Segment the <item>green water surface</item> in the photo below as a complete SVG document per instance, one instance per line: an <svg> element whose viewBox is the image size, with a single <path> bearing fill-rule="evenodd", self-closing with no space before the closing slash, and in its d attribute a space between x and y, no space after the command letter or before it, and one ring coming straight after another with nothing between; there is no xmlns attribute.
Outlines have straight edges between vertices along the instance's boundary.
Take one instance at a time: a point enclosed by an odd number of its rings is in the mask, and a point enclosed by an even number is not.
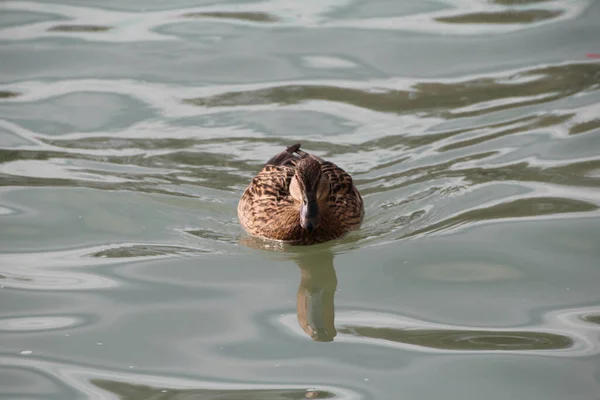
<svg viewBox="0 0 600 400"><path fill-rule="evenodd" d="M600 1L583 0L286 1L131 0L0 1L0 399L180 399L458 399L591 400L600 398L600 58ZM249 238L240 229L235 210L243 189L268 158L294 143L350 171L364 198L366 215L362 229L334 242L308 247L290 247Z"/></svg>

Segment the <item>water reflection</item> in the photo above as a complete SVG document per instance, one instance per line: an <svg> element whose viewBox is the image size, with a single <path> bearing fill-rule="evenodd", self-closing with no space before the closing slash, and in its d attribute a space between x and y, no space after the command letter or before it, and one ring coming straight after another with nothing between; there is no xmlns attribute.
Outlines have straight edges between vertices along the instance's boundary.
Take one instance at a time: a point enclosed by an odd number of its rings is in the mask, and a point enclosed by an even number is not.
<svg viewBox="0 0 600 400"><path fill-rule="evenodd" d="M11 377L11 381L3 380L3 392L11 398L22 398L24 393L30 394L31 398L77 398L96 399L117 398L121 400L159 400L224 399L238 400L247 399L282 400L322 399L355 400L365 398L363 394L343 386L318 384L314 385L303 383L288 384L284 383L244 383L233 380L214 380L198 378L186 378L163 375L140 374L92 366L83 366L73 362L54 359L40 359L32 355L26 358L0 354L0 373L3 378ZM49 393L58 393L57 388L62 389L58 397L49 397ZM11 374L5 374L10 370Z"/></svg>
<svg viewBox="0 0 600 400"><path fill-rule="evenodd" d="M297 300L296 307L298 323L305 333L315 341L324 342L332 342L336 336L334 296L337 288L337 277L334 265L334 254L331 249L331 245L327 243L308 247L298 247L279 242L248 236L240 237L240 243L248 247L268 251L281 253L286 259L293 260L300 269L301 277L297 293Z"/></svg>
<svg viewBox="0 0 600 400"><path fill-rule="evenodd" d="M71 32L75 33L80 32L105 32L113 28L109 26L95 25L57 25L49 28L48 29L49 32Z"/></svg>
<svg viewBox="0 0 600 400"><path fill-rule="evenodd" d="M227 19L246 21L253 22L276 22L280 20L277 16L268 13L262 12L205 12L199 12L187 13L182 16L188 18L204 18Z"/></svg>
<svg viewBox="0 0 600 400"><path fill-rule="evenodd" d="M333 341L337 334L334 321L335 317L334 298L337 285L337 278L333 262L333 254L329 249L321 252L300 254L294 257L301 271L301 279L297 294L297 317L300 325L306 334L316 341L326 342Z"/></svg>
<svg viewBox="0 0 600 400"><path fill-rule="evenodd" d="M548 315L551 324L535 330L488 329L470 326L453 326L407 318L400 315L388 315L377 312L343 312L337 326L335 322L335 292L337 288L337 276L334 264L334 254L331 243L307 247L298 247L259 238L244 236L239 241L245 246L282 254L284 258L293 260L301 270L301 278L297 293L296 314L298 324L306 335L319 342L331 342L340 334L339 339L345 342L366 343L405 348L450 351L474 351L478 352L503 351L515 353L535 351L539 353L568 350L572 354L578 352L584 354L597 350L596 345L584 336L571 332L555 330L556 321L561 321L573 314L588 323L595 324L600 323L600 317L595 313L564 311ZM515 271L488 267L491 273L489 277L474 276L469 279L476 280L515 277ZM281 319L282 326L290 327L288 318ZM474 273L470 265L465 265L465 270ZM465 280L464 277L451 276L450 279ZM454 266L451 275L455 275L458 267Z"/></svg>
<svg viewBox="0 0 600 400"><path fill-rule="evenodd" d="M495 4L502 5L511 6L520 5L524 5L540 3L542 3L551 2L555 0L491 0L490 2Z"/></svg>
<svg viewBox="0 0 600 400"><path fill-rule="evenodd" d="M346 104L382 113L413 114L418 111L421 117L434 116L448 119L477 116L497 111L523 106L546 103L586 91L595 90L600 79L600 63L571 63L569 64L545 66L522 71L507 76L495 77L478 77L456 82L439 81L418 82L402 90L393 88L399 84L391 82L367 87L344 87L340 81L335 84L286 84L263 88L224 92L208 96L184 99L184 103L210 108L221 107L256 107L268 104L290 105L319 100Z"/></svg>
<svg viewBox="0 0 600 400"><path fill-rule="evenodd" d="M514 10L494 12L489 12L471 13L453 16L439 17L434 20L439 22L450 23L475 24L519 24L532 23L556 18L565 13L561 10L541 10L527 9L525 10Z"/></svg>
<svg viewBox="0 0 600 400"><path fill-rule="evenodd" d="M554 350L566 349L573 346L573 340L566 336L545 332L519 331L456 330L432 329L406 329L380 328L365 326L347 326L339 329L340 333L361 337L408 344L435 349L452 350L483 351L501 351Z"/></svg>
<svg viewBox="0 0 600 400"><path fill-rule="evenodd" d="M83 325L89 322L90 317L80 316L66 316L56 315L54 316L20 317L10 317L0 318L0 332L9 333L22 333L38 331L45 331L61 329Z"/></svg>
<svg viewBox="0 0 600 400"><path fill-rule="evenodd" d="M509 218L518 218L535 217L547 215L555 215L565 213L580 213L596 211L600 208L593 203L572 199L550 198L525 198L487 207L467 211L458 215L420 229L407 233L401 238L418 236L426 233L430 234L458 227L466 224L470 224L482 221Z"/></svg>
<svg viewBox="0 0 600 400"><path fill-rule="evenodd" d="M304 389L182 389L164 388L103 379L94 379L90 382L99 388L115 394L122 400L147 400L151 399L172 400L205 399L250 400L289 400L312 399L327 399L340 398L334 393L326 390Z"/></svg>
<svg viewBox="0 0 600 400"><path fill-rule="evenodd" d="M204 250L179 246L144 244L124 244L111 247L88 254L92 257L111 258L151 257L179 255L184 254L202 253L207 252Z"/></svg>
<svg viewBox="0 0 600 400"><path fill-rule="evenodd" d="M2 90L0 92L0 98L5 99L16 97L20 95L20 93L12 91Z"/></svg>
<svg viewBox="0 0 600 400"><path fill-rule="evenodd" d="M600 119L596 118L588 121L582 122L575 124L569 128L569 133L572 135L589 132L589 131L597 129L600 129Z"/></svg>
<svg viewBox="0 0 600 400"><path fill-rule="evenodd" d="M382 346L394 349L423 352L448 353L477 353L504 352L514 354L527 354L559 356L589 356L600 352L597 337L598 327L594 318L599 316L596 307L555 310L547 312L535 326L517 329L445 324L412 318L397 314L372 311L343 311L338 313L338 340L347 343Z"/></svg>
<svg viewBox="0 0 600 400"><path fill-rule="evenodd" d="M598 229L593 225L600 205L599 97L600 65L590 52L596 52L598 2L583 0L465 0L373 3L342 0L303 2L117 1L63 2L3 1L0 14L3 82L0 86L0 261L2 378L17 389L0 389L7 397L167 399L214 398L348 398L340 387L307 388L318 381L371 389L378 394L351 398L436 398L459 387L500 396L535 388L540 398L560 385L585 393L599 386L592 365L599 355L600 312L594 284ZM365 229L327 251L325 246L304 252L286 248L274 256L287 262L262 264L262 255L249 257L238 248L235 204L262 156L301 137L308 148L349 165L369 204ZM382 267L376 280L360 264L368 253ZM338 267L342 289L356 281L356 291L335 298ZM479 224L470 234L430 238L435 232L453 232ZM400 271L403 259L429 265L428 269ZM424 395L420 382L435 382L442 395ZM353 256L333 258L353 237ZM288 275L287 292L267 291ZM177 383L174 376L204 375L205 379ZM583 304L594 307L565 314L564 308ZM450 244L430 252L425 242ZM287 325L273 323L284 309ZM471 254L463 238L477 239ZM522 380L519 367L534 372Z"/></svg>
<svg viewBox="0 0 600 400"><path fill-rule="evenodd" d="M586 322L597 325L600 325L600 314L588 314L590 315L585 315L580 318Z"/></svg>

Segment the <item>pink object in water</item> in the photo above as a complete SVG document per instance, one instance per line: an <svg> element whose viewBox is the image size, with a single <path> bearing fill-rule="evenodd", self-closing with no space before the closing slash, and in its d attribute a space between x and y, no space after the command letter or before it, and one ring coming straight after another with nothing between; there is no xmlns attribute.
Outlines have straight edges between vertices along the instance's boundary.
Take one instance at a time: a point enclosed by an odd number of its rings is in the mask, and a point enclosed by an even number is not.
<svg viewBox="0 0 600 400"><path fill-rule="evenodd" d="M586 57L591 58L600 58L600 54L596 53L588 53L587 55L586 53Z"/></svg>

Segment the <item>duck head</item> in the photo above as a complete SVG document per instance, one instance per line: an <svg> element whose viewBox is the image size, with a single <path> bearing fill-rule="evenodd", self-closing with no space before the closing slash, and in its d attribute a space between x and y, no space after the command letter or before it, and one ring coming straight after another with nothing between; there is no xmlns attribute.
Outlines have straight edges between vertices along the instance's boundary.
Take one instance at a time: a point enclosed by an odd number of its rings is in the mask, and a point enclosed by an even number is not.
<svg viewBox="0 0 600 400"><path fill-rule="evenodd" d="M309 232L313 231L320 225L322 212L326 204L330 189L329 180L326 175L322 173L320 162L310 157L306 157L299 160L296 165L295 174L290 183L290 194L299 205L300 219L300 226Z"/></svg>

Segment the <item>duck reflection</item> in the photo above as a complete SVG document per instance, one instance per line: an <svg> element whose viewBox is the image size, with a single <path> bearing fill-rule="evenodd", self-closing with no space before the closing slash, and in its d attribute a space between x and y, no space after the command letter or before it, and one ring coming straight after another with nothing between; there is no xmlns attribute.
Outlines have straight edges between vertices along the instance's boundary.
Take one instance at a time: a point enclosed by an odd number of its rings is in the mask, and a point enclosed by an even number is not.
<svg viewBox="0 0 600 400"><path fill-rule="evenodd" d="M337 334L334 322L335 317L334 302L334 297L337 286L337 277L334 266L334 254L327 244L312 246L310 248L287 246L283 243L265 240L254 237L244 237L239 240L241 244L252 248L283 253L289 259L293 260L300 269L301 277L297 293L297 302L296 306L298 323L305 333L315 341L322 342L332 342Z"/></svg>
<svg viewBox="0 0 600 400"><path fill-rule="evenodd" d="M333 341L337 333L334 322L335 317L334 302L334 297L337 286L337 278L333 263L333 254L329 251L324 251L319 253L298 255L295 259L301 271L301 279L297 294L297 314L298 322L306 334L316 341L325 342Z"/></svg>

